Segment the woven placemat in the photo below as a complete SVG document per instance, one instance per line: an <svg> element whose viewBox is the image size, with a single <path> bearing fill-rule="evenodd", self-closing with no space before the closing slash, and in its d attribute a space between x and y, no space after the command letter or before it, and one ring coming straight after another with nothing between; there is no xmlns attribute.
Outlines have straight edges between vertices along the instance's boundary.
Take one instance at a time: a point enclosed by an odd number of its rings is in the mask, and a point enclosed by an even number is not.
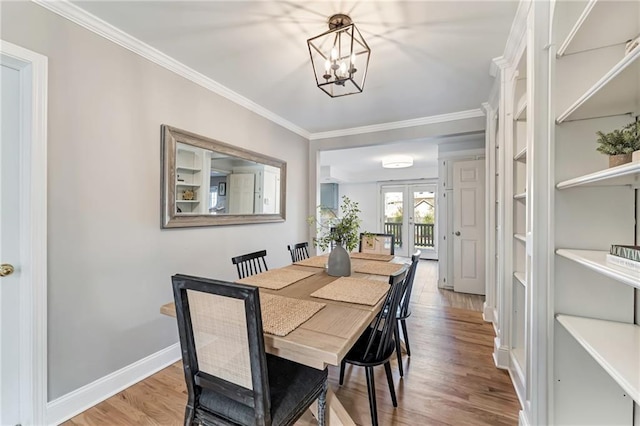
<svg viewBox="0 0 640 426"><path fill-rule="evenodd" d="M368 253L358 252L350 253L350 257L356 259L360 259L380 261L389 261L393 260L394 256L389 254Z"/></svg>
<svg viewBox="0 0 640 426"><path fill-rule="evenodd" d="M364 273L368 274L388 276L396 272L401 269L405 265L398 263L391 263L375 261L364 261L354 265L354 272Z"/></svg>
<svg viewBox="0 0 640 426"><path fill-rule="evenodd" d="M365 305L374 306L381 298L385 296L390 287L387 282L370 280L359 278L341 277L311 294L312 297L346 302Z"/></svg>
<svg viewBox="0 0 640 426"><path fill-rule="evenodd" d="M262 273L243 278L237 281L238 283L247 284L269 289L278 290L310 276L315 274L314 272L302 271L291 269L273 269Z"/></svg>
<svg viewBox="0 0 640 426"><path fill-rule="evenodd" d="M328 256L315 256L294 263L297 265L306 266L321 268L325 268L328 261Z"/></svg>
<svg viewBox="0 0 640 426"><path fill-rule="evenodd" d="M260 293L260 297L263 328L264 332L279 336L285 336L312 317L313 315L326 306L326 304L274 295L264 293Z"/></svg>

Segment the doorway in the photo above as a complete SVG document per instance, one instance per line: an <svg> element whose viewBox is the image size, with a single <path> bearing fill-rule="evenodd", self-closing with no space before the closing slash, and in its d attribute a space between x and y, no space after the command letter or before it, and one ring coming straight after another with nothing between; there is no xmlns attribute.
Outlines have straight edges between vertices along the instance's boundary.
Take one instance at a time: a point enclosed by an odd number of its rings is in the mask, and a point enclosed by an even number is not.
<svg viewBox="0 0 640 426"><path fill-rule="evenodd" d="M0 142L0 264L0 341L0 424L45 424L46 392L47 299L46 288L47 206L46 202L47 176L46 148L47 122L47 57L0 40L0 75L2 86L2 130Z"/></svg>
<svg viewBox="0 0 640 426"><path fill-rule="evenodd" d="M385 185L381 186L382 215L381 228L384 233L393 234L395 238L395 255L408 257L417 250L421 250L421 259L428 259L437 260L437 202L437 183L428 184L416 183L417 184Z"/></svg>

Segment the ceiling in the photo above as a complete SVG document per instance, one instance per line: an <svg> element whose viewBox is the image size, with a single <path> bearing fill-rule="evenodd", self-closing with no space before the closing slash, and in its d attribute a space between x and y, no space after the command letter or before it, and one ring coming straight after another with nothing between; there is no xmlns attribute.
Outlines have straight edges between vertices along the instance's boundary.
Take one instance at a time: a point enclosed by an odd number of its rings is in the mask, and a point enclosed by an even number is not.
<svg viewBox="0 0 640 426"><path fill-rule="evenodd" d="M264 1L81 1L74 4L213 80L311 134L478 109L488 98L492 82L489 72L491 59L502 55L518 1L295 1ZM364 93L332 99L315 86L306 40L327 30L327 18L336 12L350 15L372 50Z"/></svg>

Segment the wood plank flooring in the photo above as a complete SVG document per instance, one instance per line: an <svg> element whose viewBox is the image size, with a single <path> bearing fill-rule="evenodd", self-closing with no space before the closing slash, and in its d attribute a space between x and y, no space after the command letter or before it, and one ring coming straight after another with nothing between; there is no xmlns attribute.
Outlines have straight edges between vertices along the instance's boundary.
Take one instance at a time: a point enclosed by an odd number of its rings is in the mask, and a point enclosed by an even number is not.
<svg viewBox="0 0 640 426"><path fill-rule="evenodd" d="M436 288L437 262L421 261L416 276L412 301L412 315L408 320L411 357L403 356L405 375L401 380L397 372L397 363L394 356L392 364L399 407L392 407L383 367L376 368L376 386L379 422L384 425L517 425L519 406L516 395L507 373L494 367L492 359L493 330L491 325L482 321L481 312L483 296L461 295ZM183 372L178 362L71 419L64 425L182 425L186 398ZM344 386L338 386L338 368L330 368L330 386L358 425L371 425L364 368L347 366ZM296 423L300 426L316 425L314 418L308 413Z"/></svg>

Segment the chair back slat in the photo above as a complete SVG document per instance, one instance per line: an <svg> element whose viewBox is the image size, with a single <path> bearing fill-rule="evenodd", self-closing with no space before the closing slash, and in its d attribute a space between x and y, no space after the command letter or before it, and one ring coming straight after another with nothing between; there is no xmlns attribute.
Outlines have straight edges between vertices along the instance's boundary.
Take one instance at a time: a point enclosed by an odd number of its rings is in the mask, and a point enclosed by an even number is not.
<svg viewBox="0 0 640 426"><path fill-rule="evenodd" d="M377 358L381 357L383 353L391 344L395 331L397 321L391 316L378 315L374 324L370 329L370 333L364 356L365 360L371 352L375 352ZM408 268L405 266L397 272L393 274L389 277L389 282L390 288L385 299L383 306L383 311L392 312L396 312L399 304L404 283ZM378 331L380 331L380 339L375 347L376 336ZM384 321L381 327L382 320Z"/></svg>
<svg viewBox="0 0 640 426"><path fill-rule="evenodd" d="M258 288L251 286L183 275L174 275L172 281L178 326L188 397L187 405L193 407L197 396L204 386L209 390L248 406L254 412L256 424L271 424L270 395Z"/></svg>
<svg viewBox="0 0 640 426"><path fill-rule="evenodd" d="M287 247L290 252L292 263L298 262L305 259L309 258L308 247L308 242L296 243L292 248L289 244Z"/></svg>
<svg viewBox="0 0 640 426"><path fill-rule="evenodd" d="M393 234L367 233L361 233L360 238L359 251L363 253L386 254L395 255L395 237Z"/></svg>
<svg viewBox="0 0 640 426"><path fill-rule="evenodd" d="M266 250L263 250L238 256L232 258L232 263L236 265L238 276L240 279L263 272L268 270L265 258L267 254Z"/></svg>
<svg viewBox="0 0 640 426"><path fill-rule="evenodd" d="M408 315L410 306L410 300L412 292L413 283L415 276L418 263L420 259L421 251L416 249L416 252L412 255L411 260L411 264L407 273L405 281L405 285L402 294L402 298L400 303L399 312L399 317L405 317Z"/></svg>

